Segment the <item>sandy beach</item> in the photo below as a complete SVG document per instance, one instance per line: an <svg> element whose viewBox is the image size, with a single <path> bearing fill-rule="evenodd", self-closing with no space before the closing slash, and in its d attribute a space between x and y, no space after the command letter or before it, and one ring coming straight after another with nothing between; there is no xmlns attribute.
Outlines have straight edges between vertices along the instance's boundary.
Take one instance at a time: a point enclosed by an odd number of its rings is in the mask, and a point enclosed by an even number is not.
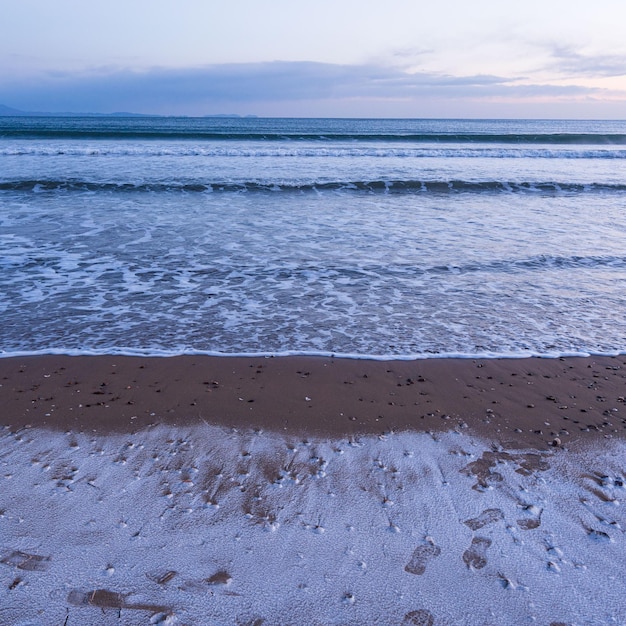
<svg viewBox="0 0 626 626"><path fill-rule="evenodd" d="M0 358L1 439L0 476L0 623L13 624L503 624L626 624L625 514L626 356L588 358L385 361L292 357L260 358L186 356L165 358L44 356Z"/></svg>
<svg viewBox="0 0 626 626"><path fill-rule="evenodd" d="M262 429L288 434L334 437L408 430L422 432L467 429L499 443L544 449L560 439L561 444L588 439L623 437L625 433L626 356L547 359L428 359L413 361L382 361L312 357L253 358L188 356L164 358L109 356L89 357L43 356L0 359L3 424L14 429L34 427L103 434L111 432L130 433L157 424L188 426L205 422L226 427Z"/></svg>

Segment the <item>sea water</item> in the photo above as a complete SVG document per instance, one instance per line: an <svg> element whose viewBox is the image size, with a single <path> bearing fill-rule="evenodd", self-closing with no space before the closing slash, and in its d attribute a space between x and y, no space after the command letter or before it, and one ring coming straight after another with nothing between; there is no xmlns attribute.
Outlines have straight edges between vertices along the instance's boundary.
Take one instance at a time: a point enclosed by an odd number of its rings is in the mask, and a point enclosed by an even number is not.
<svg viewBox="0 0 626 626"><path fill-rule="evenodd" d="M626 352L626 122L584 121L265 119L259 118L134 118L0 117L0 353L259 354L334 354L366 357L505 356Z"/></svg>

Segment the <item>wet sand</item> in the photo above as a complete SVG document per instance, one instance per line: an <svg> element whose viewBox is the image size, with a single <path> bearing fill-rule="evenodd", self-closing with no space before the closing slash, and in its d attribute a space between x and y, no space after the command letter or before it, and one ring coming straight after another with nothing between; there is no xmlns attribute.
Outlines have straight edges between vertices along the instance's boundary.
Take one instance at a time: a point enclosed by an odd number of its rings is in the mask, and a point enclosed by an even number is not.
<svg viewBox="0 0 626 626"><path fill-rule="evenodd" d="M223 426L332 437L393 431L433 431L468 429L490 439L516 447L525 446L543 448L591 438L626 437L626 356L543 359L433 359L413 361L381 361L304 357L251 358L191 356L156 358L109 356L38 356L0 359L0 399L3 408L0 423L17 429L27 426L94 432L132 432L153 424L186 425L205 422Z"/></svg>

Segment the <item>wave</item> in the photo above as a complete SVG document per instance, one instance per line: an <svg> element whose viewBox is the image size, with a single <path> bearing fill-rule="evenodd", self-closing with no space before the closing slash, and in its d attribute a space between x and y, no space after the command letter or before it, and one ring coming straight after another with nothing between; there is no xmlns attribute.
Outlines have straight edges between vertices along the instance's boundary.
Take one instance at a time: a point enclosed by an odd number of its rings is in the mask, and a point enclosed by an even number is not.
<svg viewBox="0 0 626 626"><path fill-rule="evenodd" d="M312 276L339 281L344 278L349 279L349 284L355 284L360 280L370 280L377 277L392 277L396 279L426 275L467 274L479 273L500 274L553 270L582 269L602 269L621 270L626 269L626 256L606 255L572 256L546 255L537 255L532 257L515 259L497 259L487 262L471 262L463 264L448 264L424 266L405 264L359 264L347 266L331 264L318 265L314 263L299 265L281 265L268 267L250 266L239 266L238 270L241 276L247 276L255 280L260 279L282 282L294 279L300 283L310 281ZM181 271L170 270L158 279L164 282L176 280L184 274L186 280L202 280L208 277L217 282L227 282L232 272L232 267L222 268L216 266L202 267L187 267ZM58 259L40 255L30 255L14 257L7 255L0 255L0 268L21 268L26 271L38 267L58 268ZM159 274L158 269L152 268L155 276Z"/></svg>
<svg viewBox="0 0 626 626"><path fill-rule="evenodd" d="M437 143L488 144L608 145L626 145L626 133L501 133L409 132L334 132L327 129L322 132L278 132L244 129L239 130L231 129L221 131L214 129L201 130L196 127L163 128L146 126L113 127L93 125L84 128L68 127L5 127L0 130L0 137L7 138L46 139L90 139L107 140L130 139L239 141L261 141L265 142L286 141L308 141L319 142L348 141Z"/></svg>
<svg viewBox="0 0 626 626"><path fill-rule="evenodd" d="M583 269L626 269L626 256L606 255L580 256L537 255L532 257L516 259L498 259L488 262L473 262L462 264L419 266L407 264L367 264L352 266L306 264L301 266L281 266L262 269L257 266L239 268L240 274L265 279L270 278L278 282L295 279L299 282L305 282L313 276L322 276L337 281L343 278L348 278L351 284L356 284L360 279L367 280L377 277L391 277L398 279L409 276L457 274L469 274L485 272L489 274L509 274L513 273L552 270ZM231 272L231 268L224 269L212 268L186 269L186 277L190 279L203 278L209 275L216 281L225 280ZM31 258L29 262L38 262Z"/></svg>
<svg viewBox="0 0 626 626"><path fill-rule="evenodd" d="M487 263L471 263L460 265L435 266L421 270L420 273L447 273L464 274L477 272L500 273L513 273L521 271L543 271L547 269L600 269L604 268L619 269L626 269L626 256L576 256L539 255L529 258L506 260L497 260Z"/></svg>
<svg viewBox="0 0 626 626"><path fill-rule="evenodd" d="M529 158L550 159L626 159L626 150L616 149L587 149L583 150L535 148L530 149L514 148L387 148L365 147L328 147L232 148L178 145L170 146L144 144L136 146L115 145L111 146L29 146L23 145L0 148L0 156L33 156L52 157L65 156L88 157L172 157L263 158L496 158L525 159Z"/></svg>
<svg viewBox="0 0 626 626"><path fill-rule="evenodd" d="M71 180L36 179L32 180L0 181L0 191L9 191L42 193L46 192L141 193L177 192L182 193L218 193L335 192L356 192L400 194L405 193L546 193L550 194L569 193L622 193L626 191L626 183L583 183L548 181L518 182L510 181L421 180L328 181L292 182L249 181L235 182L180 182L176 181L139 183Z"/></svg>

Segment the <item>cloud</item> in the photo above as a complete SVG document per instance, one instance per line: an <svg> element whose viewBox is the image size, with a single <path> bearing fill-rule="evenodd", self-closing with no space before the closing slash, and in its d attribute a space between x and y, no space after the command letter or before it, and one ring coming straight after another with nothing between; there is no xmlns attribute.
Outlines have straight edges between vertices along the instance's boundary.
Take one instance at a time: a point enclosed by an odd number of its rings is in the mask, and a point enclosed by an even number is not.
<svg viewBox="0 0 626 626"><path fill-rule="evenodd" d="M410 72L397 68L373 64L347 65L312 62L279 62L226 64L184 69L155 68L141 72L111 68L101 68L77 74L55 72L32 79L0 85L1 99L8 105L30 110L111 112L122 110L151 113L198 114L219 112L227 108L252 107L265 103L285 103L341 100L386 102L432 100L495 99L554 98L593 95L594 89L580 86L525 85L509 78L493 75L456 76L429 72ZM564 55L563 60L574 60Z"/></svg>
<svg viewBox="0 0 626 626"><path fill-rule="evenodd" d="M563 46L555 45L550 47L549 54L551 59L546 68L569 77L601 78L626 76L626 55L622 54L607 55L603 54L583 54L571 46Z"/></svg>

